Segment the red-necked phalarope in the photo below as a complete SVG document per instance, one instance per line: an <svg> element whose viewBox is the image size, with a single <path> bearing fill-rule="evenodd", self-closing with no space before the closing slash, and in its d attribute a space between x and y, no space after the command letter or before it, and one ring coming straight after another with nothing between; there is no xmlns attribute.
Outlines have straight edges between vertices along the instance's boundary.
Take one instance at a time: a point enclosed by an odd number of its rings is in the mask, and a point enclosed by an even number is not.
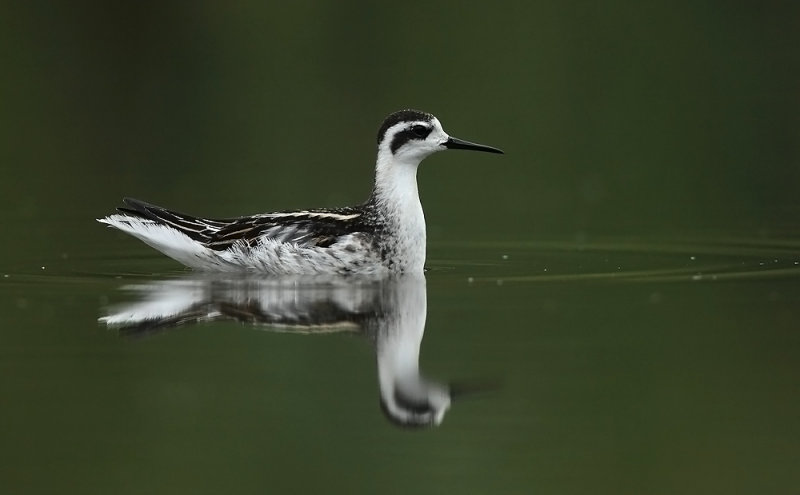
<svg viewBox="0 0 800 495"><path fill-rule="evenodd" d="M378 147L373 192L364 204L352 207L274 212L228 219L207 219L186 215L130 198L123 199L126 206L117 209L120 213L97 220L134 236L170 257L191 268L218 271L250 271L286 275L331 274L341 275L352 274L377 275L400 273L423 273L426 253L426 227L417 187L416 172L421 160L434 153L446 149L462 149L498 153L504 153L499 149L454 138L445 133L438 119L431 114L414 110L402 110L387 117L379 129L377 139Z"/></svg>

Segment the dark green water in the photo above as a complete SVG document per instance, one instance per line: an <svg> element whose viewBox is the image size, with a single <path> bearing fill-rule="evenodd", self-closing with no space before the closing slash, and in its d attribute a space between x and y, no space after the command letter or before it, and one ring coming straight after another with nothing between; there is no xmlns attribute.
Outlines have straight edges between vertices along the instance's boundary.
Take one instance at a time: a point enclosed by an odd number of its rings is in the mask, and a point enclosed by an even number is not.
<svg viewBox="0 0 800 495"><path fill-rule="evenodd" d="M395 493L414 485L416 491L513 492L530 489L562 493L706 493L715 491L789 493L798 480L793 464L798 454L798 332L800 292L797 246L763 242L716 245L554 245L550 244L434 245L427 280L427 316L420 362L422 375L433 382L477 385L482 391L454 399L440 426L419 431L396 426L381 413L374 341L351 327L328 332L242 323L229 319L131 335L107 328L96 319L143 302L166 304L165 286L195 283L196 277L182 272L152 273L174 266L143 248L100 229L108 238L98 244L112 253L127 252L125 263L108 255L67 257L33 273L11 273L1 281L3 426L2 479L12 492L136 493L300 490ZM299 297L288 288L271 311L291 311ZM201 303L206 294L187 291Z"/></svg>
<svg viewBox="0 0 800 495"><path fill-rule="evenodd" d="M5 57L0 124L0 488L2 493L677 493L796 493L800 452L800 208L799 7L781 2L733 5L728 2L567 4L563 2L421 5L411 21L397 4L296 3L279 7L210 2L181 6L139 2L126 6L22 3L0 7L0 46ZM138 242L94 223L129 195L198 215L225 216L296 207L339 206L364 200L371 184L375 132L384 115L409 105L435 113L452 135L505 149L505 157L449 152L429 158L418 176L429 229L429 268L424 285L350 289L265 287L263 282L200 279ZM477 388L471 395L453 396L437 427L399 428L381 412L380 352L420 342L419 371L405 377L430 390ZM158 332L111 327L97 319L123 311L167 315L180 301L218 310L221 317L197 322L187 315ZM278 319L304 311L304 323L348 319L360 325L296 328Z"/></svg>

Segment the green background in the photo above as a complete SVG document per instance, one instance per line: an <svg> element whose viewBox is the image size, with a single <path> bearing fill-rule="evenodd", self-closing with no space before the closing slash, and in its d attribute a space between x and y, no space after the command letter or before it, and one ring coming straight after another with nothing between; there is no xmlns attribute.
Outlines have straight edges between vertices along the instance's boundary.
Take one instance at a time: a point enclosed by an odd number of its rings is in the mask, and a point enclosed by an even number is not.
<svg viewBox="0 0 800 495"><path fill-rule="evenodd" d="M800 232L800 4L793 2L230 2L3 2L0 6L0 224L0 491L7 493L308 493L795 493L800 481L793 461L800 457L798 351ZM422 354L422 370L443 379L486 376L501 379L501 390L454 405L440 428L419 433L396 429L380 416L373 355L365 341L341 336L305 337L257 331L234 323L213 323L131 343L95 323L110 304L132 299L117 289L133 280L179 276L178 266L145 246L94 223L128 195L200 216L222 217L280 209L347 205L363 201L371 190L376 131L385 115L408 106L433 112L453 136L503 148L505 157L452 151L429 158L420 168L419 181L429 232L428 323Z"/></svg>
<svg viewBox="0 0 800 495"><path fill-rule="evenodd" d="M375 130L387 114L410 106L435 113L452 135L505 148L504 159L455 152L428 160L419 173L432 239L521 238L618 233L662 233L722 229L745 233L796 231L800 111L799 7L792 2L573 2L453 3L295 2L278 6L227 2L132 2L123 4L58 2L5 5L0 28L4 64L0 159L7 171L2 190L3 209L34 222L55 208L84 206L100 216L125 194L201 215L227 216L282 208L343 205L363 201L371 188Z"/></svg>

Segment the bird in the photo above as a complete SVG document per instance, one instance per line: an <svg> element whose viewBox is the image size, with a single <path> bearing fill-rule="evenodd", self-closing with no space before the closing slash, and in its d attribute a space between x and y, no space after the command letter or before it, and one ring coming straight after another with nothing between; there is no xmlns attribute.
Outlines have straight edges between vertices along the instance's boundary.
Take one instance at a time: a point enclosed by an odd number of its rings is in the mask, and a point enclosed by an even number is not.
<svg viewBox="0 0 800 495"><path fill-rule="evenodd" d="M427 112L409 109L391 113L378 129L374 183L370 196L359 206L282 211L221 219L204 218L181 213L135 199L125 198L117 213L96 220L133 236L189 268L214 272L251 272L280 276L325 274L339 276L358 275L381 276L424 273L426 257L426 226L416 179L418 166L427 157L439 151L457 149L503 154L500 149L452 137L444 131L438 118Z"/></svg>

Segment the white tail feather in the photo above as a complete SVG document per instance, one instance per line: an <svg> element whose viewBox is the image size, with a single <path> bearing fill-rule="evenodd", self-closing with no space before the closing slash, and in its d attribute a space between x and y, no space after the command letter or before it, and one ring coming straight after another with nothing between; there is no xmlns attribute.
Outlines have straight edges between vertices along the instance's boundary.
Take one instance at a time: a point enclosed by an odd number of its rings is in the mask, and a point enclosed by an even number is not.
<svg viewBox="0 0 800 495"><path fill-rule="evenodd" d="M198 269L225 269L226 263L217 256L215 252L177 230L171 227L159 224L153 221L130 216L117 214L102 218L97 221L116 228L137 238L166 255L187 266Z"/></svg>

